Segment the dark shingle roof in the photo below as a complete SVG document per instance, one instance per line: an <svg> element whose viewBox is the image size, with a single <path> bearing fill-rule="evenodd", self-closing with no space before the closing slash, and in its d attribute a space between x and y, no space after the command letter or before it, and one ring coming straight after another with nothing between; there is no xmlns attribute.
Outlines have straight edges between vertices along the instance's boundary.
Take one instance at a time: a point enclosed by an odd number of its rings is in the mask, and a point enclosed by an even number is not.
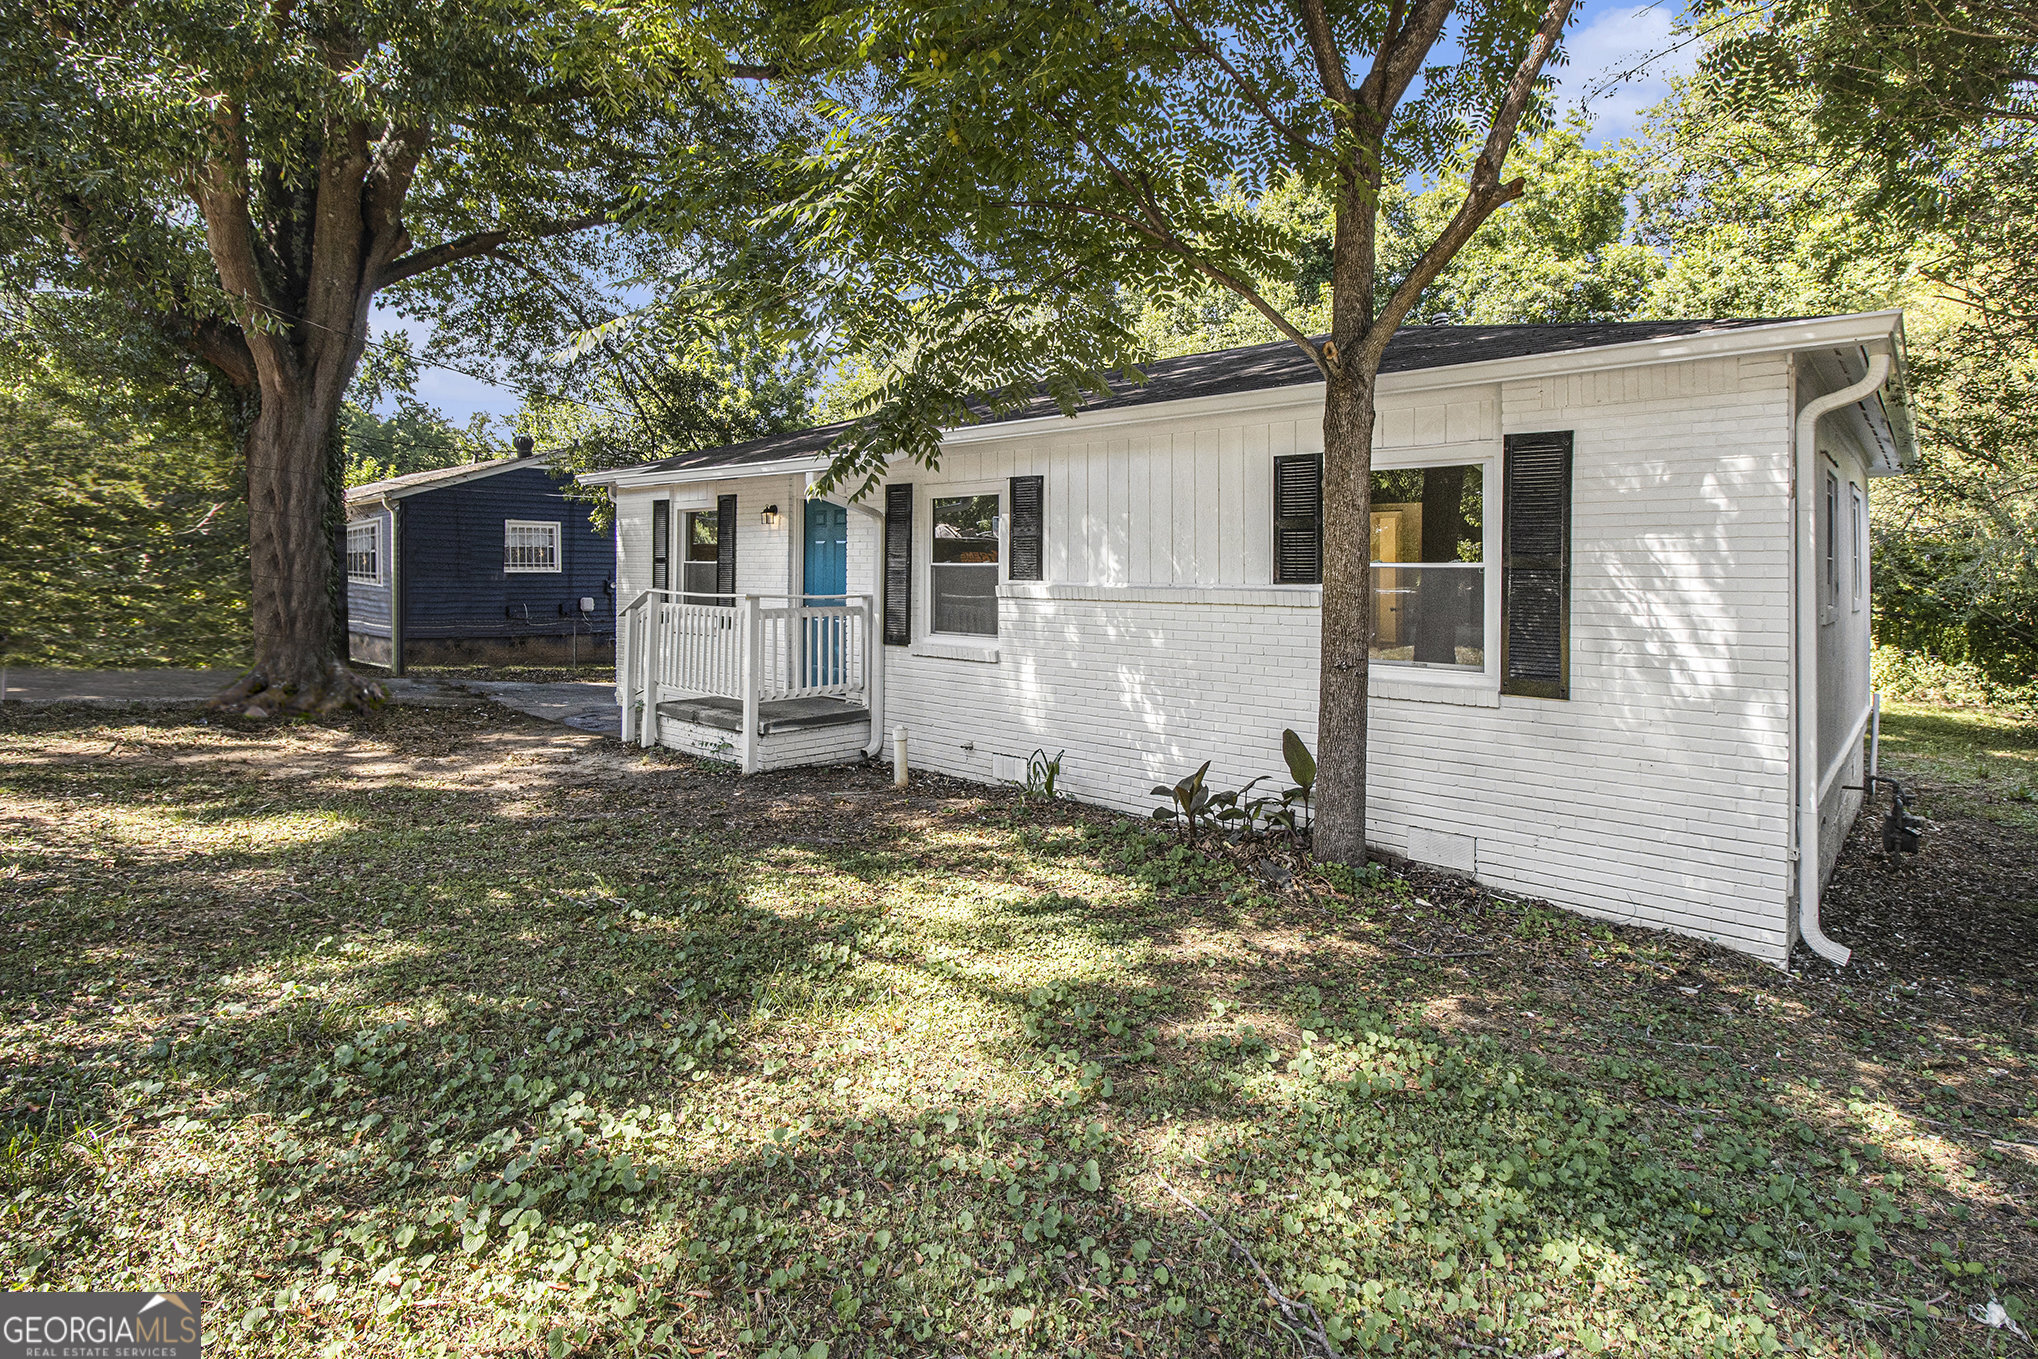
<svg viewBox="0 0 2038 1359"><path fill-rule="evenodd" d="M1769 318L1476 326L1409 326L1398 331L1386 349L1381 372L1391 373L1685 336L1777 323ZM1113 380L1113 396L1084 403L1085 412L1271 389L1321 381L1317 369L1295 344L1283 341L1162 360L1145 367L1146 383ZM738 466L825 455L830 444L849 425L840 423L687 453L627 470L637 473ZM993 423L1057 415L1058 407L1045 395L989 422Z"/></svg>

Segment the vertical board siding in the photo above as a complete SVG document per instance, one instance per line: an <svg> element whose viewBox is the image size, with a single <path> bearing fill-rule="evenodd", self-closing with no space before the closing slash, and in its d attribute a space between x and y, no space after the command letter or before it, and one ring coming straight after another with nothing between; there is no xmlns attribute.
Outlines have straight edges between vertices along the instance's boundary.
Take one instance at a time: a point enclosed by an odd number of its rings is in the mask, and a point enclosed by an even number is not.
<svg viewBox="0 0 2038 1359"><path fill-rule="evenodd" d="M566 498L564 476L541 467L524 467L457 485L413 494L403 500L403 541L400 545L406 641L564 636L575 627L571 616L583 596L596 600L590 626L598 636L613 633L616 603L609 590L616 567L614 535L593 525L591 502ZM509 518L560 523L560 572L511 573L504 570L504 524ZM645 503L644 556L638 570L648 576L648 499Z"/></svg>

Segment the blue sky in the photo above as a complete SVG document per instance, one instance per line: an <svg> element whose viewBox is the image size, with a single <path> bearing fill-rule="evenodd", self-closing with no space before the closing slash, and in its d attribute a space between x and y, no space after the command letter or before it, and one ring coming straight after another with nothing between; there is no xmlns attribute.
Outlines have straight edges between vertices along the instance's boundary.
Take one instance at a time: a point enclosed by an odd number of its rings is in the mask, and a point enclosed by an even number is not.
<svg viewBox="0 0 2038 1359"><path fill-rule="evenodd" d="M1585 101L1594 126L1588 140L1597 145L1640 132L1644 113L1668 93L1668 77L1688 72L1699 53L1696 44L1658 57L1680 41L1670 32L1678 10L1673 0L1638 6L1618 0L1583 0L1568 41L1569 65L1558 73L1559 103L1567 111ZM459 425L479 411L496 415L506 423L520 407L519 395L460 374L428 368L422 370L417 395ZM378 307L370 321L377 335L400 329L412 330L421 346L428 336L422 328ZM1641 76L1616 82L1617 75L1655 56Z"/></svg>

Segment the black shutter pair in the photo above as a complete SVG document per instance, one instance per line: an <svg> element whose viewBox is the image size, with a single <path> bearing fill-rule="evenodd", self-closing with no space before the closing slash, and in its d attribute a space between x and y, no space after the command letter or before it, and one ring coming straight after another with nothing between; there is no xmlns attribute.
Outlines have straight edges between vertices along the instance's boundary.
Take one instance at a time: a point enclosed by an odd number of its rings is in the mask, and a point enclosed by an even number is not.
<svg viewBox="0 0 2038 1359"><path fill-rule="evenodd" d="M883 640L886 645L905 645L910 642L913 485L895 483L886 488L884 567ZM1036 475L1009 479L1008 579L1014 581L1044 580L1044 478Z"/></svg>
<svg viewBox="0 0 2038 1359"><path fill-rule="evenodd" d="M653 502L651 528L652 544L650 589L665 590L671 587L670 565L671 541L671 508L669 500L660 499Z"/></svg>
<svg viewBox="0 0 2038 1359"><path fill-rule="evenodd" d="M1505 446L1502 588L1502 693L1557 699L1568 699L1570 535L1573 433L1565 431L1507 436ZM1279 583L1320 583L1322 576L1322 460L1319 454L1274 459L1274 580Z"/></svg>
<svg viewBox="0 0 2038 1359"><path fill-rule="evenodd" d="M736 564L737 496L732 494L717 497L717 576L716 593L722 595L733 595L736 591Z"/></svg>
<svg viewBox="0 0 2038 1359"><path fill-rule="evenodd" d="M1572 431L1508 435L1505 444L1503 547L1502 693L1553 699L1568 699L1570 546L1573 455Z"/></svg>

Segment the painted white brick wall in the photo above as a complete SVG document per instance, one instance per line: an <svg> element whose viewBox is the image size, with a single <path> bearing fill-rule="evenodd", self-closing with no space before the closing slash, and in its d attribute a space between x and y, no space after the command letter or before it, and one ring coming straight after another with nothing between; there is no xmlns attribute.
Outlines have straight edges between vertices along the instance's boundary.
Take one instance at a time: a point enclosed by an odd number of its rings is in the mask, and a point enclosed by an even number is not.
<svg viewBox="0 0 2038 1359"><path fill-rule="evenodd" d="M1460 444L1487 455L1503 431L1575 431L1572 699L1556 702L1499 696L1494 686L1372 701L1371 837L1396 852L1467 836L1482 880L1610 919L1698 934L1777 962L1788 954L1788 400L1783 363L1727 360L1427 396L1383 409L1381 450ZM1154 471L1159 435L1128 436L1126 454L1066 438L976 449L934 474L915 469L921 506L946 483L1039 469L1049 478L1049 586L1008 588L994 663L887 651L888 722L908 725L915 766L988 781L992 756L1067 749L1062 776L1070 795L1140 813L1157 803L1148 791L1209 760L1218 786L1281 773L1280 730L1292 726L1314 745L1319 622L1314 592L1248 588L1270 580L1258 503L1224 495L1226 458L1236 460L1238 487L1270 480L1272 451L1319 447L1313 430L1297 418L1215 437L1213 478L1172 432L1148 499L1123 501L1129 572L1113 556L1117 461ZM1214 534L1197 505L1180 514L1187 481L1218 486ZM1419 695L1424 682L1381 669L1384 690ZM1147 589L1129 575L1191 588Z"/></svg>
<svg viewBox="0 0 2038 1359"><path fill-rule="evenodd" d="M1402 456L1497 457L1503 432L1575 431L1571 700L1558 702L1500 696L1495 679L1455 688L1383 666L1375 670L1369 791L1372 838L1386 849L1466 852L1480 879L1604 918L1680 930L1780 962L1789 948L1789 383L1782 358L1714 360L1494 386L1471 385L1383 399L1378 447L1383 463ZM927 631L927 507L932 496L1036 472L1046 477L1046 584L1007 586L993 661L886 648L887 722L909 726L915 766L988 781L994 756L1066 750L1062 780L1072 796L1140 813L1156 804L1149 792L1209 759L1219 786L1282 773L1280 731L1291 726L1315 744L1318 592L1269 585L1272 458L1320 449L1320 418L1304 394L1295 406L1191 420L1163 415L1117 429L1034 431L945 450L941 471L899 471L916 485L915 644ZM780 477L692 488L740 494L740 588L786 589L798 520L789 514L775 539L756 525L764 503L791 509L798 486ZM879 531L868 515L850 514L850 590L877 593ZM627 559L635 514L619 504ZM1497 484L1488 482L1488 516L1498 515Z"/></svg>

